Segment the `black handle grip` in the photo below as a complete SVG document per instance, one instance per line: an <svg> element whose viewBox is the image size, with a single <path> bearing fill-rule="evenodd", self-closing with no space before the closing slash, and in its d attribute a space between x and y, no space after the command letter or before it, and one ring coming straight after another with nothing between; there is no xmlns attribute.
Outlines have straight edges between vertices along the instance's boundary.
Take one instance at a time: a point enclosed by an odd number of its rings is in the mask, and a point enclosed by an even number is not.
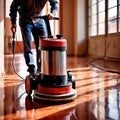
<svg viewBox="0 0 120 120"><path fill-rule="evenodd" d="M12 34L13 39L12 42L12 51L14 55L15 42L15 31L13 31Z"/></svg>
<svg viewBox="0 0 120 120"><path fill-rule="evenodd" d="M33 19L38 18L44 19L48 19L48 16L46 15L42 16L34 16L30 17ZM54 20L59 20L59 18L57 17L53 17Z"/></svg>
<svg viewBox="0 0 120 120"><path fill-rule="evenodd" d="M59 20L59 18L57 17L52 18L55 20Z"/></svg>
<svg viewBox="0 0 120 120"><path fill-rule="evenodd" d="M13 33L12 37L13 37L14 40L15 38L15 32L13 30L12 34Z"/></svg>

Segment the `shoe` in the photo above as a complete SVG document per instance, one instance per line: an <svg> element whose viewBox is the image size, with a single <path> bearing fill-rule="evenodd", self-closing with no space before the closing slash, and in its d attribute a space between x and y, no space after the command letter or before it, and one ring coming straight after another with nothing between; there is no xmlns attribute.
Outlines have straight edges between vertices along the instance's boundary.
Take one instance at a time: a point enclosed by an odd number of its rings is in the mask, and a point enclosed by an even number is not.
<svg viewBox="0 0 120 120"><path fill-rule="evenodd" d="M28 74L34 78L37 76L37 72L31 72Z"/></svg>

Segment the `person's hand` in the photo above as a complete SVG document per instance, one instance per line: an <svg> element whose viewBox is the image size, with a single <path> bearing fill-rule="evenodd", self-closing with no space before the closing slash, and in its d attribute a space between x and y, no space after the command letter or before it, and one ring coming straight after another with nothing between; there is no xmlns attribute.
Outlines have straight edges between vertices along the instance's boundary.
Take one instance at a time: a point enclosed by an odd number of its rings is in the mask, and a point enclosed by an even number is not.
<svg viewBox="0 0 120 120"><path fill-rule="evenodd" d="M49 20L53 20L55 16L55 14L52 13L48 14L48 16Z"/></svg>
<svg viewBox="0 0 120 120"><path fill-rule="evenodd" d="M16 24L12 24L11 29L12 32L16 32L17 25Z"/></svg>

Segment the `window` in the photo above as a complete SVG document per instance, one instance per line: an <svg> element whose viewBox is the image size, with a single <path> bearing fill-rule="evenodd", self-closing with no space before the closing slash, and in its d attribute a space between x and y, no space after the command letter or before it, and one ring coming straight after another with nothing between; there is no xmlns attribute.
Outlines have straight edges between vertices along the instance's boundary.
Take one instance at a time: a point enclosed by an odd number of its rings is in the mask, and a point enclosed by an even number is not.
<svg viewBox="0 0 120 120"><path fill-rule="evenodd" d="M94 36L107 34L120 32L120 0L89 0L89 36Z"/></svg>
<svg viewBox="0 0 120 120"><path fill-rule="evenodd" d="M97 0L89 0L89 34L93 36L97 34Z"/></svg>
<svg viewBox="0 0 120 120"><path fill-rule="evenodd" d="M107 8L108 12L108 33L113 33L117 32L117 0L108 0L108 10Z"/></svg>
<svg viewBox="0 0 120 120"><path fill-rule="evenodd" d="M89 0L89 34L90 36L94 36L98 35L105 34L105 0Z"/></svg>
<svg viewBox="0 0 120 120"><path fill-rule="evenodd" d="M98 1L98 5L97 3L98 7L98 35L105 34L105 0Z"/></svg>

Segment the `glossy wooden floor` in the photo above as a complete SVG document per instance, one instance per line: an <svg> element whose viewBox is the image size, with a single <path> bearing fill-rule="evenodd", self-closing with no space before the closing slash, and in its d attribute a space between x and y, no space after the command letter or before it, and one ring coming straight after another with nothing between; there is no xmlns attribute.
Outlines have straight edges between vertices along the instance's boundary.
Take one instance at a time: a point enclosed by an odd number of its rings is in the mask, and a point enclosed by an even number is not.
<svg viewBox="0 0 120 120"><path fill-rule="evenodd" d="M43 102L37 103L33 101L30 105L26 104L26 100L29 100L29 98L25 92L25 89L24 80L17 76L14 71L12 65L12 56L5 56L5 70L6 74L5 75L0 81L0 120L55 120L120 120L120 77L119 73L120 70L120 63L118 62L108 62L103 60L99 61L94 61L94 64L99 65L103 67L107 67L107 69L113 69L118 72L118 73L107 72L97 68L90 65L90 58L74 57L68 57L67 60L67 66L68 70L72 71L72 73L74 76L76 81L76 85L77 97L74 101L66 103L60 104L56 104L45 102ZM26 72L26 68L24 60L23 55L16 55L15 61L15 65L17 73L22 77L25 78L28 73Z"/></svg>

